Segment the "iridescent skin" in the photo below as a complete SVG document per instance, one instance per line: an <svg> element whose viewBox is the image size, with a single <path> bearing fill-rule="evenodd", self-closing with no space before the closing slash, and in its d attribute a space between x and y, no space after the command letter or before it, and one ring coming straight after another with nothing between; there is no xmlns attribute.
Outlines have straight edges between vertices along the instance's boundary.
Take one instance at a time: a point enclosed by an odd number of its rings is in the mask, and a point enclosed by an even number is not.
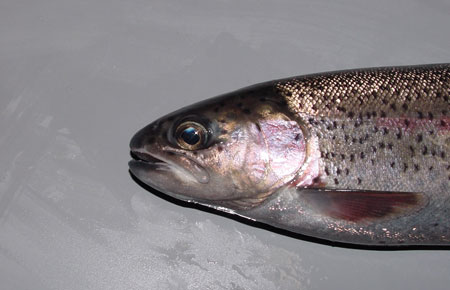
<svg viewBox="0 0 450 290"><path fill-rule="evenodd" d="M202 102L165 116L141 130L133 137L130 146L138 160L130 161L130 171L145 183L177 198L206 205L291 231L328 240L349 243L373 245L450 245L450 120L449 115L450 65L438 65L357 70L312 75L270 82L247 88ZM187 150L179 146L172 136L178 125L185 120L192 120L203 124L208 130L208 142L198 150Z"/></svg>

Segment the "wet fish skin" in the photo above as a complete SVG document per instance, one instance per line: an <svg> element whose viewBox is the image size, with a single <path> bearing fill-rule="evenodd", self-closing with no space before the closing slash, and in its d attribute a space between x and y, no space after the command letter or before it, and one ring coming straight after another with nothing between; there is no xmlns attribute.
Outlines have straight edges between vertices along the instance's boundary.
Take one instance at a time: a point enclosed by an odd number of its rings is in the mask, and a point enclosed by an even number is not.
<svg viewBox="0 0 450 290"><path fill-rule="evenodd" d="M450 66L446 64L353 70L311 75L269 82L217 97L183 109L163 117L137 133L130 143L131 150L139 160L130 161L130 171L144 182L168 194L181 199L202 204L295 232L328 240L348 243L372 245L450 245L450 122L449 118ZM208 142L196 150L182 149L173 137L177 127L188 119L202 124L207 128Z"/></svg>

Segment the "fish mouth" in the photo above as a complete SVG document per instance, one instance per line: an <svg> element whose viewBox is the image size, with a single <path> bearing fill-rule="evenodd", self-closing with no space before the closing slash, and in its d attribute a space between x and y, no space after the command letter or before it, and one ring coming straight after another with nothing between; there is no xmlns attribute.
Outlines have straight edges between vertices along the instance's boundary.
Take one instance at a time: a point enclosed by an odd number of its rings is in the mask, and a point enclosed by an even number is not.
<svg viewBox="0 0 450 290"><path fill-rule="evenodd" d="M135 150L131 150L130 152L131 156L134 159L131 161L146 162L144 163L162 164L166 164L168 163L146 152L139 151Z"/></svg>
<svg viewBox="0 0 450 290"><path fill-rule="evenodd" d="M146 152L135 150L130 150L130 154L133 159L129 161L129 167L132 173L136 175L136 172L142 170L144 167L148 170L169 170L169 163L153 155Z"/></svg>
<svg viewBox="0 0 450 290"><path fill-rule="evenodd" d="M186 182L207 183L209 180L209 174L203 167L193 160L189 159L184 156L175 154L171 152L167 152L172 154L167 158L163 156L157 155L147 151L144 149L131 149L130 154L133 159L128 164L131 172L137 177L146 183L152 185L161 175L172 176ZM170 160L172 159L179 159L177 160Z"/></svg>

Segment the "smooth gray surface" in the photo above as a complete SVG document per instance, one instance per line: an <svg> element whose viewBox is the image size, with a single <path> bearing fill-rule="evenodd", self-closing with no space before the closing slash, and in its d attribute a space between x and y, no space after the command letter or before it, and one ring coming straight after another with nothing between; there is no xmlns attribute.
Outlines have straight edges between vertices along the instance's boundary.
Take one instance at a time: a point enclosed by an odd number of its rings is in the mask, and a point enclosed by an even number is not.
<svg viewBox="0 0 450 290"><path fill-rule="evenodd" d="M307 73L358 67L450 62L450 5L448 1L251 1L130 1L4 0L0 3L0 289L359 289L448 289L450 282L450 251L421 251L381 252L335 248L286 237L205 212L178 206L157 197L138 186L130 177L127 170L129 140L136 131L159 116L196 101L258 82Z"/></svg>

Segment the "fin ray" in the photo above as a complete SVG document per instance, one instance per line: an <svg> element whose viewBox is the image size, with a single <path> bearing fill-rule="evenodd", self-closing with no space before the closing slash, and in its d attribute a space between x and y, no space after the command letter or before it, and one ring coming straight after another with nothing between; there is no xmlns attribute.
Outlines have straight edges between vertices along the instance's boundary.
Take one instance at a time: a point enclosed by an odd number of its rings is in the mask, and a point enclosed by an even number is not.
<svg viewBox="0 0 450 290"><path fill-rule="evenodd" d="M424 206L426 202L426 198L422 193L406 192L390 192L374 191L352 190L336 190L314 189L304 189L299 191L305 198L309 205L321 212L333 218L355 222L364 221L373 221L390 217L397 217L405 215L418 210Z"/></svg>

